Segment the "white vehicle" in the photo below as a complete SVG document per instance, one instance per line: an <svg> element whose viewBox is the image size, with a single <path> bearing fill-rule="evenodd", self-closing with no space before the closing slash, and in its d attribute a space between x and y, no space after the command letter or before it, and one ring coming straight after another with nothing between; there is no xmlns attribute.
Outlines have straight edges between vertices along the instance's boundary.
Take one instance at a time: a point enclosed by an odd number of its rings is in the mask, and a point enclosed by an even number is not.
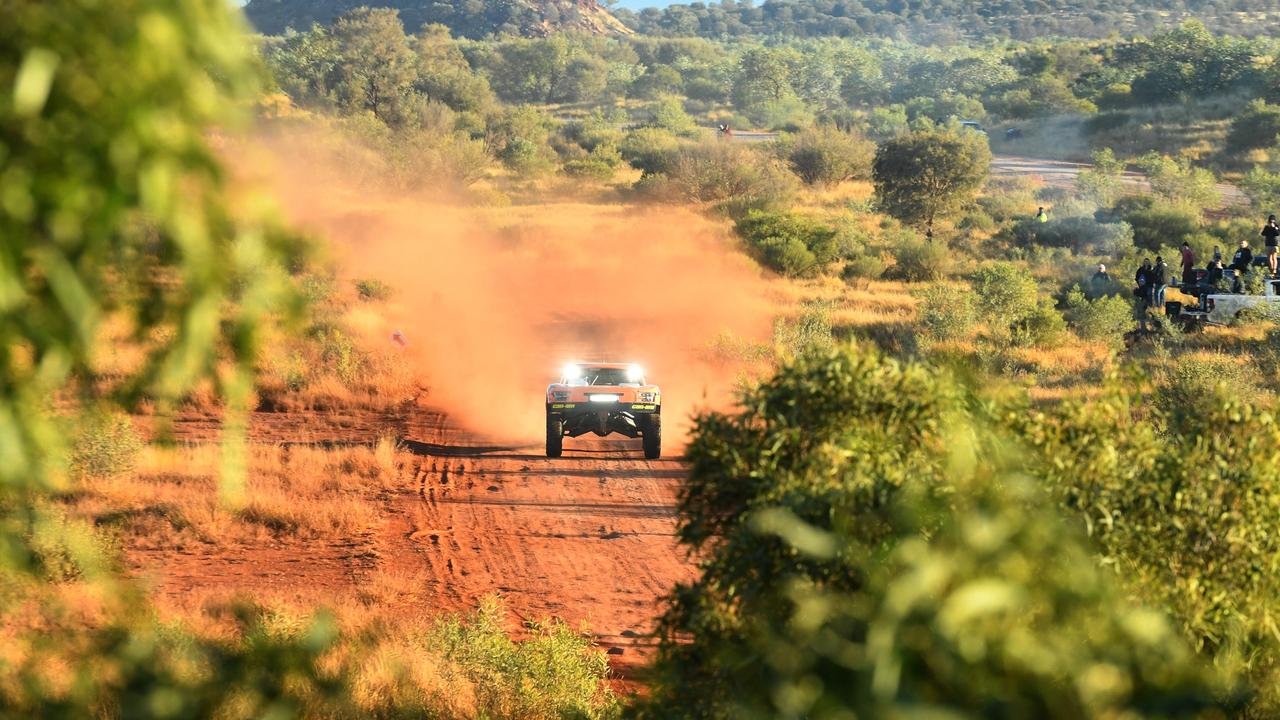
<svg viewBox="0 0 1280 720"><path fill-rule="evenodd" d="M1177 313L1169 313L1184 324L1184 329L1192 329L1196 326L1205 324L1216 325L1227 325L1233 322L1243 310L1280 302L1280 279L1269 279L1264 280L1264 294L1258 295L1227 293L1214 293L1201 296L1201 306L1190 308L1177 303L1166 303L1166 313L1170 310L1169 305L1177 305ZM1280 305L1276 309L1280 311Z"/></svg>

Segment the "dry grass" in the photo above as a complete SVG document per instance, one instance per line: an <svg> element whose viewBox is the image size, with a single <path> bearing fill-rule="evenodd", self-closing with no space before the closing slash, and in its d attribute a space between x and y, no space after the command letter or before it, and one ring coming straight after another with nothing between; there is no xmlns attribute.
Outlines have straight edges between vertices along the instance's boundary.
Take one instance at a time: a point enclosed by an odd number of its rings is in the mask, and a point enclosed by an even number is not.
<svg viewBox="0 0 1280 720"><path fill-rule="evenodd" d="M216 445L150 446L143 451L135 472L113 477L86 479L78 492L67 499L70 511L110 531L124 546L137 549L179 548L200 543L224 545L288 536L303 539L346 537L369 532L378 521L377 494L400 487L407 459L387 437L373 447L328 448L305 446L254 445L250 451L247 483L241 502L226 502L218 484L222 458Z"/></svg>

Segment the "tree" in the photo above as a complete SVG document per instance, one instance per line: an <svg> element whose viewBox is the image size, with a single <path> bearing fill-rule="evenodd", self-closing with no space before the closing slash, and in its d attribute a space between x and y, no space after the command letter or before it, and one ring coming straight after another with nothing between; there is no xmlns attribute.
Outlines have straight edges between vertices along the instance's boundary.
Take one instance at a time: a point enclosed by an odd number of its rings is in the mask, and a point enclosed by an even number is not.
<svg viewBox="0 0 1280 720"><path fill-rule="evenodd" d="M413 83L414 90L426 98L441 102L456 111L482 112L494 103L493 94L486 79L473 70L456 42L449 36L447 28L441 25L428 25L413 40L412 46L416 59L416 71Z"/></svg>
<svg viewBox="0 0 1280 720"><path fill-rule="evenodd" d="M791 82L793 63L799 59L794 49L751 48L744 53L740 60L733 84L732 97L735 107L745 112L767 103L779 103L795 98L795 92Z"/></svg>
<svg viewBox="0 0 1280 720"><path fill-rule="evenodd" d="M972 200L988 174L991 155L984 138L977 133L961 133L941 131L927 131L914 133L884 142L877 150L873 166L873 175L878 201L886 212L905 223L920 226L931 224L935 217L953 212Z"/></svg>
<svg viewBox="0 0 1280 720"><path fill-rule="evenodd" d="M407 120L406 113L415 75L415 59L397 12L389 9L358 8L338 18L331 31L340 61L335 69L339 78L334 88L340 103L346 111L368 111L388 125L401 125Z"/></svg>

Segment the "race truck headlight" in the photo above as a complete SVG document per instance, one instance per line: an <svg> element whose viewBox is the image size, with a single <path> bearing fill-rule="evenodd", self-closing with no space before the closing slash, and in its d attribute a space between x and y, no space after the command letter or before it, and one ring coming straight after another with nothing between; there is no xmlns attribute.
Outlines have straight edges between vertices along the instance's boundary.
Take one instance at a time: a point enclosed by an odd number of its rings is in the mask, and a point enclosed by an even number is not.
<svg viewBox="0 0 1280 720"><path fill-rule="evenodd" d="M580 379L583 375L582 369L576 364L571 363L564 366L562 373L563 377L568 381Z"/></svg>
<svg viewBox="0 0 1280 720"><path fill-rule="evenodd" d="M591 402L600 403L616 403L618 400L618 396L611 394L591 394L587 397Z"/></svg>
<svg viewBox="0 0 1280 720"><path fill-rule="evenodd" d="M570 393L566 392L554 392L552 393L554 401L564 401L568 400Z"/></svg>
<svg viewBox="0 0 1280 720"><path fill-rule="evenodd" d="M632 363L627 369L627 377L629 381L638 382L644 378L643 367Z"/></svg>

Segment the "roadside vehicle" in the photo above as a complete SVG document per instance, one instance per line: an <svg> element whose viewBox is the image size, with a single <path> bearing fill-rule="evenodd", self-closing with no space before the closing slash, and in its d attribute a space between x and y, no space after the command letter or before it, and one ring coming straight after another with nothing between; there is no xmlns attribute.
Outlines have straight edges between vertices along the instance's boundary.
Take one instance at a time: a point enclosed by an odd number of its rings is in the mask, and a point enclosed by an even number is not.
<svg viewBox="0 0 1280 720"><path fill-rule="evenodd" d="M1198 297L1197 306L1187 306L1180 302L1170 301L1165 303L1165 313L1173 320L1182 324L1184 330L1193 331L1205 325L1229 325L1246 309L1263 307L1280 301L1280 279L1267 278L1263 283L1264 293L1259 295L1213 291L1206 291L1203 286L1185 286L1173 285L1183 294ZM1280 305L1272 309L1280 312Z"/></svg>

